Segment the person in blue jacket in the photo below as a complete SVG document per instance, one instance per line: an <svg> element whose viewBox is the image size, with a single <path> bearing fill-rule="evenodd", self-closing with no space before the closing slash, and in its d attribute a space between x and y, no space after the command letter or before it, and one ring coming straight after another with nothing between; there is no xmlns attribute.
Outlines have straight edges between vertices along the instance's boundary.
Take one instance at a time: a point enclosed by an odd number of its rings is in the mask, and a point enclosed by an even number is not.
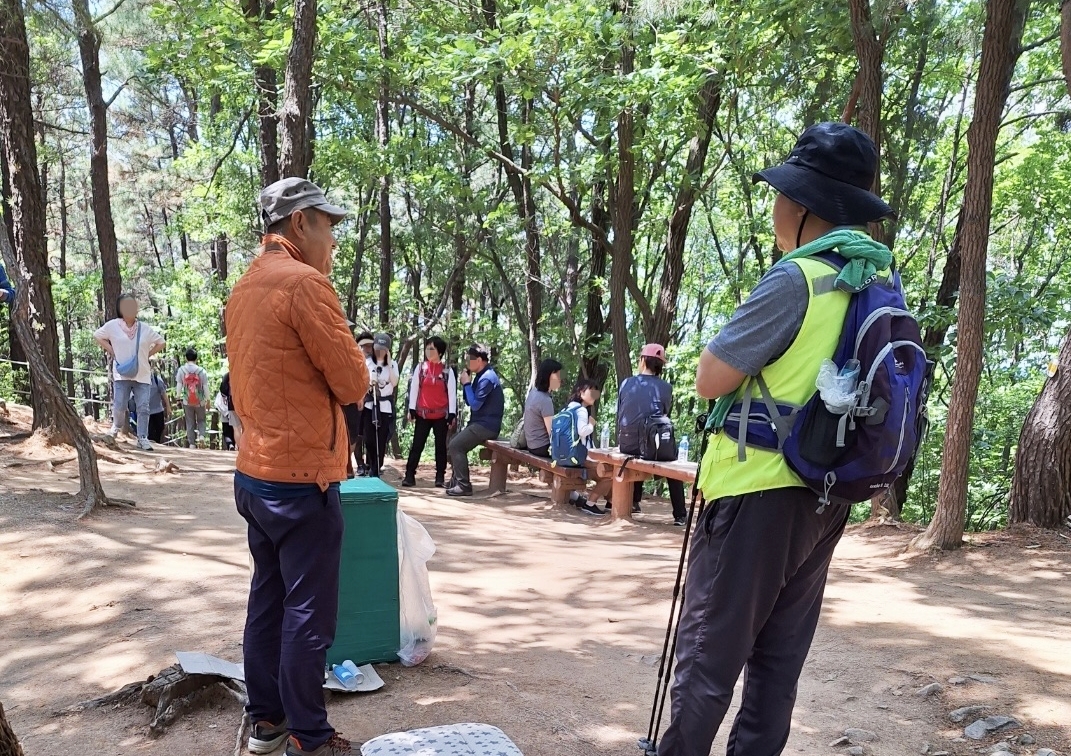
<svg viewBox="0 0 1071 756"><path fill-rule="evenodd" d="M474 344L467 350L468 368L461 373L460 380L464 388L464 398L471 411L469 424L450 441L448 449L453 471L453 483L445 492L452 496L471 496L473 491L469 476L468 453L486 441L496 439L500 434L504 410L504 393L498 376L490 364L490 353L488 348L479 344Z"/></svg>
<svg viewBox="0 0 1071 756"><path fill-rule="evenodd" d="M4 267L0 262L0 301L10 305L14 303L16 293L15 289L9 280Z"/></svg>

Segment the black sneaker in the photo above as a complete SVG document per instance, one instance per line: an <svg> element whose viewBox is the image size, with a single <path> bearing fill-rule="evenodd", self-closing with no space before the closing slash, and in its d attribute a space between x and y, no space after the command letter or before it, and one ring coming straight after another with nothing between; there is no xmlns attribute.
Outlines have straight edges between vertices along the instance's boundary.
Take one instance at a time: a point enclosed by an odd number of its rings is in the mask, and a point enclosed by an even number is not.
<svg viewBox="0 0 1071 756"><path fill-rule="evenodd" d="M437 475L435 479L435 483L434 484L436 488L445 488L445 475Z"/></svg>
<svg viewBox="0 0 1071 756"><path fill-rule="evenodd" d="M472 496L473 490L471 485L466 486L459 483L446 490L447 495L456 497L463 496Z"/></svg>
<svg viewBox="0 0 1071 756"><path fill-rule="evenodd" d="M686 516L674 517L674 526L679 527L684 527L686 523Z"/></svg>
<svg viewBox="0 0 1071 756"><path fill-rule="evenodd" d="M632 514L638 514L642 512L641 508L639 503L633 503L632 508Z"/></svg>
<svg viewBox="0 0 1071 756"><path fill-rule="evenodd" d="M363 464L359 464L356 469L356 477L364 477L368 476L369 470L368 466Z"/></svg>
<svg viewBox="0 0 1071 756"><path fill-rule="evenodd" d="M350 741L340 736L336 733L324 744L313 750L303 750L298 740L291 736L284 756L359 756L360 751L352 745Z"/></svg>
<svg viewBox="0 0 1071 756"><path fill-rule="evenodd" d="M404 478L401 484L404 487L415 487L415 476L407 474Z"/></svg>
<svg viewBox="0 0 1071 756"><path fill-rule="evenodd" d="M254 754L269 754L276 750L286 738L288 732L286 719L282 723L277 725L264 721L254 723L247 743L248 750Z"/></svg>
<svg viewBox="0 0 1071 756"><path fill-rule="evenodd" d="M576 491L571 491L569 495L569 502L575 506L580 508L587 504L588 500L587 496Z"/></svg>
<svg viewBox="0 0 1071 756"><path fill-rule="evenodd" d="M582 504L577 504L580 511L588 515L603 516L607 514L607 512L594 504L590 504L585 498Z"/></svg>

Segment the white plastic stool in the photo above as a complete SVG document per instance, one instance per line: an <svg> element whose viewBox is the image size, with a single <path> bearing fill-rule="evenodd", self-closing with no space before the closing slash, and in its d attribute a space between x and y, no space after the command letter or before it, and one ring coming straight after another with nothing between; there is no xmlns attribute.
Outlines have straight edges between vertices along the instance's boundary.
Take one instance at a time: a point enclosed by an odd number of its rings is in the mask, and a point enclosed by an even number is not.
<svg viewBox="0 0 1071 756"><path fill-rule="evenodd" d="M524 756L514 743L498 728L484 724L467 723L434 727L380 736L365 743L361 748L361 756Z"/></svg>

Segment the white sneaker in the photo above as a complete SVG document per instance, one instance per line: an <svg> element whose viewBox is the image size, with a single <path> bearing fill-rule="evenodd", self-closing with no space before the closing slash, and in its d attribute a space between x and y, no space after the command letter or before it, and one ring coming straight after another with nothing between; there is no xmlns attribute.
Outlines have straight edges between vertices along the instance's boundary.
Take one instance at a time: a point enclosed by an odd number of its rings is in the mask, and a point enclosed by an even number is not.
<svg viewBox="0 0 1071 756"><path fill-rule="evenodd" d="M104 434L106 438L108 438L112 440L116 440L119 433L119 429L113 428Z"/></svg>
<svg viewBox="0 0 1071 756"><path fill-rule="evenodd" d="M137 443L137 447L142 450L147 451L153 451L154 448L150 442L146 439L138 439Z"/></svg>

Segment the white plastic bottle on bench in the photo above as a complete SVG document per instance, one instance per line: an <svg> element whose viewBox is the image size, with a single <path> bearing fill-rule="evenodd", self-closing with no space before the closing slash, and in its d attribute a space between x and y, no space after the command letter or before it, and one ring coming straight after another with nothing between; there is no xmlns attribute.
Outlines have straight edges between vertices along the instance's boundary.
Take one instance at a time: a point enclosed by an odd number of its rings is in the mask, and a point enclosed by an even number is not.
<svg viewBox="0 0 1071 756"><path fill-rule="evenodd" d="M688 437L684 436L681 441L678 448L678 461L683 462L689 462L689 456L690 446Z"/></svg>
<svg viewBox="0 0 1071 756"><path fill-rule="evenodd" d="M610 430L608 424L604 424L604 425L600 439L600 449L610 449Z"/></svg>

